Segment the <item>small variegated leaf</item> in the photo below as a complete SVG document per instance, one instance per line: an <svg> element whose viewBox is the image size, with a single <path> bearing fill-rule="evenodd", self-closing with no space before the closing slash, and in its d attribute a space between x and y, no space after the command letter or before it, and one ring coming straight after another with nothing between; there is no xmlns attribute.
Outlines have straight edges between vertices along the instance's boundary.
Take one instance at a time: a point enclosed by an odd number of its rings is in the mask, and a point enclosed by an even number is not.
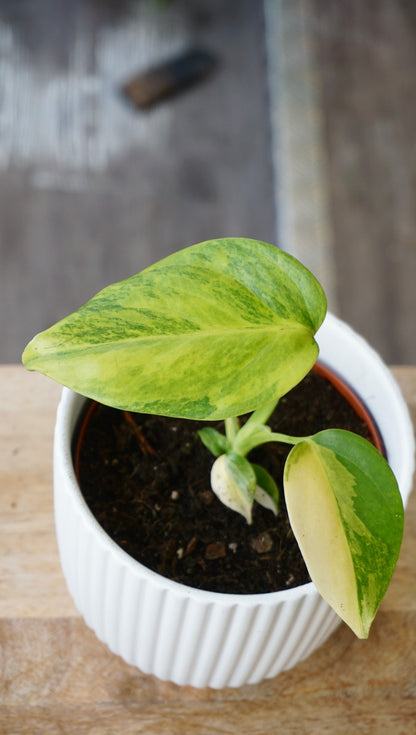
<svg viewBox="0 0 416 735"><path fill-rule="evenodd" d="M211 486L214 492L224 505L244 516L248 524L251 524L252 516L252 508L256 487L256 476L254 471L249 462L244 458L234 453L220 455L215 461L211 471Z"/></svg>
<svg viewBox="0 0 416 735"><path fill-rule="evenodd" d="M262 467L256 464L251 463L256 476L256 490L254 499L263 507L272 511L276 516L278 512L280 496L278 488L276 483L272 476Z"/></svg>
<svg viewBox="0 0 416 735"><path fill-rule="evenodd" d="M197 432L197 433L205 447L216 457L218 457L222 454L226 453L230 448L229 443L225 435L210 427L205 427Z"/></svg>
<svg viewBox="0 0 416 735"><path fill-rule="evenodd" d="M341 430L326 430L296 445L291 451L286 464L284 476L284 488L290 521L312 580L323 597L360 638L366 638L378 607L386 591L397 561L403 532L403 506L396 480L388 464L374 446L357 435Z"/></svg>

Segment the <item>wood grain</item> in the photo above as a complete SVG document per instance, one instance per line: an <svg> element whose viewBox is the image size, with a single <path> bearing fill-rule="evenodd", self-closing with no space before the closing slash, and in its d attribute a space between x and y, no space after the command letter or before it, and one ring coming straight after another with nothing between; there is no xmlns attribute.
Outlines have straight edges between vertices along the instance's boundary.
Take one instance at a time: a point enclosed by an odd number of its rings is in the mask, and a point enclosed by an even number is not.
<svg viewBox="0 0 416 735"><path fill-rule="evenodd" d="M61 387L39 374L30 374L23 370L12 366L0 366L1 417L0 441L0 617L7 617L16 614L20 617L46 617L60 615L74 615L74 609L67 595L60 571L53 528L52 465L52 450L54 418Z"/></svg>
<svg viewBox="0 0 416 735"><path fill-rule="evenodd" d="M37 332L72 311L109 283L134 274L154 261L178 249L212 237L244 235L274 242L274 221L262 4L246 0L178 0L165 4L151 1L43 0L3 1L0 13L0 362L18 362L26 342ZM138 112L122 97L121 86L129 79L153 64L190 47L204 47L219 60L214 74L179 97L167 100L149 111Z"/></svg>
<svg viewBox="0 0 416 735"><path fill-rule="evenodd" d="M222 235L247 235L290 247L287 222L303 242L306 263L323 275L333 309L365 335L388 362L416 363L413 323L416 306L416 208L415 95L416 30L415 5L412 0L365 2L358 0L226 0L178 0L165 4L156 0L20 0L1 0L0 23L0 361L16 362L29 337L74 309L109 282L131 275L160 257L193 242ZM130 76L190 45L206 46L219 58L218 72L194 90L145 114L138 114L121 99L120 87ZM265 44L263 4L280 8L278 26L269 31L269 48L280 48L283 30L283 53L287 62L282 111L270 113L270 99L282 94L281 80L271 67ZM271 145L270 128L279 127L285 119L292 144L279 140L275 157ZM284 199L277 195L287 178L287 166L296 183Z"/></svg>
<svg viewBox="0 0 416 735"><path fill-rule="evenodd" d="M416 694L416 572L415 557L416 529L416 494L411 495L407 511L404 541L397 570L376 619L368 641L360 641L342 625L322 647L298 667L262 684L218 691L175 686L144 675L115 656L89 631L72 604L61 576L54 535L52 503L52 437L55 411L61 389L43 376L26 373L21 366L0 366L0 733L7 735L124 735L216 735L234 735L236 731L258 735L280 731L290 735L406 735L415 732ZM399 367L394 369L416 424L416 368Z"/></svg>
<svg viewBox="0 0 416 735"><path fill-rule="evenodd" d="M307 0L304 4L304 20L315 51L316 74L321 94L321 112L324 122L324 146L327 156L330 199L329 203L338 286L339 311L341 315L376 346L386 361L413 364L416 360L416 342L414 335L416 260L416 149L414 144L416 84L414 70L416 62L416 6L412 0L380 0L375 3L363 3L358 0Z"/></svg>

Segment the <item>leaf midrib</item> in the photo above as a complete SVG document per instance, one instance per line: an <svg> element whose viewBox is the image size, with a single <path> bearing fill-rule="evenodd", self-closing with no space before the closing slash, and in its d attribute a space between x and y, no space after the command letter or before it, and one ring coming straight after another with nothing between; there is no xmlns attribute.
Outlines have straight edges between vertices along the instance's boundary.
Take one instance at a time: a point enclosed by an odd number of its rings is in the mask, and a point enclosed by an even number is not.
<svg viewBox="0 0 416 735"><path fill-rule="evenodd" d="M135 342L147 343L173 340L180 337L184 340L190 339L198 341L207 340L214 340L219 337L223 338L228 336L231 338L242 337L245 333L255 332L258 334L270 332L274 334L277 332L310 332L312 337L312 330L304 325L300 325L295 323L290 326L286 325L270 325L266 327L248 326L233 328L203 330L195 329L194 331L163 333L153 335L151 334L139 335L124 338L104 340L99 342L81 342L71 343L65 348L65 340L62 340L62 351L75 351L96 348L121 346ZM55 351L60 347L59 343L51 345Z"/></svg>

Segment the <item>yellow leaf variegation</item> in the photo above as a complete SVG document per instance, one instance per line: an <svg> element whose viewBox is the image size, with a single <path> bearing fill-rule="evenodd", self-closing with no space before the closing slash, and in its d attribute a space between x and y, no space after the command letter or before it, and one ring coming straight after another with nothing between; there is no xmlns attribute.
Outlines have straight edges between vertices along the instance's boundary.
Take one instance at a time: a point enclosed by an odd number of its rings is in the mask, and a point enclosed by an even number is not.
<svg viewBox="0 0 416 735"><path fill-rule="evenodd" d="M317 358L318 349L314 336L326 313L326 301L321 287L309 271L294 258L269 244L240 237L209 241L181 250L149 267L134 277L107 287L79 310L38 335L28 344L22 359L27 368L39 371L82 394L121 409L195 419L216 419L240 415L275 400L296 385L307 373Z"/></svg>
<svg viewBox="0 0 416 735"><path fill-rule="evenodd" d="M403 532L403 506L395 478L386 461L371 444L355 434L339 430L326 430L297 444L291 451L285 467L284 487L290 522L312 580L323 597L360 638L366 638L378 607L386 591L397 561Z"/></svg>

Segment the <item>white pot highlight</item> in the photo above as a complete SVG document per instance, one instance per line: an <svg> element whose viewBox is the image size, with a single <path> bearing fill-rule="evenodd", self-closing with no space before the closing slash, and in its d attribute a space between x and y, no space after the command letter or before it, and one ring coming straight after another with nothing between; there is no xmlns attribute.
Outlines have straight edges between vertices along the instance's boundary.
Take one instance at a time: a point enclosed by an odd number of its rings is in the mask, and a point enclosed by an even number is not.
<svg viewBox="0 0 416 735"><path fill-rule="evenodd" d="M319 595L312 583L284 591L254 595L222 594L193 589L162 577L135 561L111 540L94 518L82 497L75 478L71 454L72 435L85 398L64 388L56 420L54 452L54 488L56 529L62 568L71 594L78 609L87 623L110 649L146 673L183 685L218 688L259 682L295 665L322 644L341 621ZM370 410L384 439L389 462L396 475L405 505L411 490L414 465L414 436L409 414L399 388L390 371L375 351L358 334L329 313L317 335L321 361L336 372L354 389Z"/></svg>

